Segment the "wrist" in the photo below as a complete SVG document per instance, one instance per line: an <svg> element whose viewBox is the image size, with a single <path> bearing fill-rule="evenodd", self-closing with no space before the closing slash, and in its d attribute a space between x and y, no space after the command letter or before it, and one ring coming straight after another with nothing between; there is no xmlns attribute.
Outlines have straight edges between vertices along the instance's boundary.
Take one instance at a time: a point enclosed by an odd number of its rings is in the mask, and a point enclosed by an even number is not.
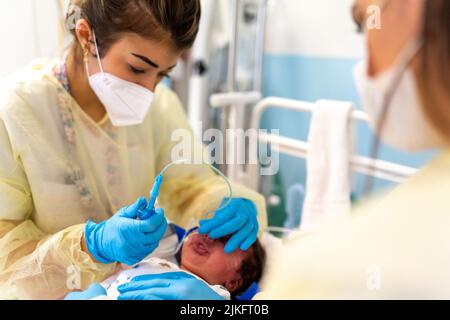
<svg viewBox="0 0 450 320"><path fill-rule="evenodd" d="M85 234L83 233L81 241L81 248L84 253L88 254L91 260L95 263L100 263L95 258L89 251L86 243Z"/></svg>
<svg viewBox="0 0 450 320"><path fill-rule="evenodd" d="M105 222L99 223L101 224L96 224L91 221L87 221L85 228L84 237L83 237L85 245L86 251L92 258L95 262L96 260L98 263L109 264L116 262L105 257L101 252L101 233L104 226Z"/></svg>

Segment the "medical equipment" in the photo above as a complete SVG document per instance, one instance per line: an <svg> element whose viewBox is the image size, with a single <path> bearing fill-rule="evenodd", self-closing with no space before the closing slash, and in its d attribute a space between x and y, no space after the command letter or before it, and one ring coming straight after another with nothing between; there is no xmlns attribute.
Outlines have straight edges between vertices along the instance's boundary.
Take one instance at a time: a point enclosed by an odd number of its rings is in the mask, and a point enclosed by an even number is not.
<svg viewBox="0 0 450 320"><path fill-rule="evenodd" d="M210 94L226 90L230 92L250 90L260 93L262 85L263 64L265 40L267 5L267 0L238 0L226 1L202 0L202 16L199 34L193 48L190 60L191 68L187 68L191 75L189 82L188 112L190 123L197 137L202 136L201 127L221 127L222 130L230 128L244 128L249 124L244 121L248 118L245 108L238 106L230 110L226 109L221 112L217 110L210 110L210 104L208 100ZM229 173L232 166L221 165L220 169L233 181L233 175ZM226 148L220 157L226 158ZM242 119L239 123L234 119ZM209 72L213 69L217 72ZM237 117L232 113L238 113ZM224 140L228 140L225 135Z"/></svg>
<svg viewBox="0 0 450 320"><path fill-rule="evenodd" d="M258 94L262 89L263 66L266 24L267 4L267 0L250 1L234 0L232 3L233 16L232 25L232 38L230 42L228 69L228 78L227 89L229 93L234 93L238 91L250 90ZM247 60L247 65L239 65L240 60L240 53L239 48L244 47L240 40L239 33L242 22L240 20L240 10L246 7L242 5L249 4L257 5L257 18L254 19L256 26L254 29L255 34L254 57L254 64L250 66ZM247 105L242 102L231 105L222 111L223 114L221 128L224 133L227 130L244 129L247 127L246 118L248 118L246 111ZM230 165L221 169L233 180L239 181L237 169L237 165ZM239 76L246 73L252 73L251 81L246 81ZM225 146L229 143L225 136L224 142ZM247 82L244 89L242 82ZM224 157L227 157L226 152L224 152ZM248 82L252 82L250 87ZM247 68L252 70L244 70ZM249 55L248 53L243 53Z"/></svg>
<svg viewBox="0 0 450 320"><path fill-rule="evenodd" d="M408 178L416 173L417 169L378 159L374 159L358 155L354 155L351 159L351 167L356 172L377 178L397 183L402 183ZM257 103L253 112L251 123L252 128L258 129L263 113L270 108L275 108L310 113L313 109L315 105L312 103L275 97L268 97ZM308 151L308 142L266 133L258 133L258 141L269 144L274 151L293 156L298 158L305 159ZM247 171L241 167L236 169L236 176L241 178L239 181L256 190L259 188L259 166L248 166ZM246 102L254 98L254 92L240 94L238 101L229 101L235 93L225 94L218 94L211 97L211 102L215 108L226 108L230 107L230 102L234 102L234 105L241 103L240 99L245 96L247 98ZM369 121L367 114L361 111L357 110L352 113L352 120L368 123Z"/></svg>
<svg viewBox="0 0 450 320"><path fill-rule="evenodd" d="M219 208L215 210L211 210L205 213L205 218L206 220L209 216L211 214L224 209L231 203L233 197L233 193L232 186L230 181L220 170L216 168L212 165L206 162L197 163L193 163L191 160L182 159L173 162L165 166L156 179L151 192L150 193L150 197L148 205L149 208L154 206L158 196L160 188L162 184L164 175L167 173L169 169L176 165L186 164L187 165L197 164L206 165L210 167L215 173L222 177L227 185L228 190L229 194L227 199L224 204L222 204Z"/></svg>
<svg viewBox="0 0 450 320"><path fill-rule="evenodd" d="M118 262L131 266L139 262L154 251L157 247L167 228L167 222L164 216L162 209L157 209L155 215L146 220L135 220L139 208L148 204L143 197L132 205L121 209L119 212L109 219L98 224L90 220L86 224L84 230L84 237L89 253L98 261L104 264L110 264Z"/></svg>
<svg viewBox="0 0 450 320"><path fill-rule="evenodd" d="M145 220L151 217L154 213L154 208L156 201L157 197L159 196L159 192L161 185L163 181L163 172L156 177L155 182L150 193L150 197L147 206L147 211L146 209L147 214L145 213L141 210L139 210L139 217L141 220Z"/></svg>
<svg viewBox="0 0 450 320"><path fill-rule="evenodd" d="M186 159L182 159L173 162L165 166L158 176L156 177L155 182L150 193L150 197L148 203L146 212L150 213L146 216L141 210L139 216L142 221L151 217L153 212L155 212L154 207L159 194L160 189L164 179L164 175L168 172L169 169L176 165L186 164L190 165L195 164L199 164ZM211 214L224 209L229 206L233 199L233 192L232 188L231 183L227 177L219 170L212 165L206 162L201 162L200 164L209 166L213 171L223 178L228 187L229 195L219 208L215 210L211 210L205 213L205 219L207 219ZM187 229L188 230L180 241L178 246L175 252L178 253L182 247L187 238L190 233L190 230L195 229L195 226L199 226L199 222L194 219L192 219Z"/></svg>
<svg viewBox="0 0 450 320"><path fill-rule="evenodd" d="M310 113L316 105L312 103L275 97L269 97L260 101L256 101L257 95L255 92L242 93L237 94L233 92L229 93L212 95L210 100L213 107L220 108L234 108L238 105L242 106L256 104L253 110L251 125L251 129L259 129L262 116L265 111L270 108L276 108L300 112L305 112ZM402 183L417 172L417 169L378 159L371 158L358 155L353 155L350 161L351 169L358 173L392 182L397 183ZM258 139L260 143L268 144L273 152L281 153L302 159L306 159L308 152L308 142L302 141L277 135L259 132ZM233 178L242 183L255 190L259 190L260 186L260 165L249 165L245 166L236 164L231 166L229 170ZM289 238L291 234L295 235L295 231L285 228L273 226L269 226L266 231L270 232L281 233L284 238ZM352 113L352 121L356 121L368 123L369 119L366 113L357 110Z"/></svg>

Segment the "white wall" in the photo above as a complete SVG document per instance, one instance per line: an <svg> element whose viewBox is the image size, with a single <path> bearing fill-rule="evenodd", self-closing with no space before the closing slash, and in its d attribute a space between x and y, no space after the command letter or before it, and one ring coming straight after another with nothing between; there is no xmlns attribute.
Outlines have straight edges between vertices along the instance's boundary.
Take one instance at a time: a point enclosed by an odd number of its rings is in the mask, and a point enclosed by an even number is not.
<svg viewBox="0 0 450 320"><path fill-rule="evenodd" d="M355 32L356 28L351 15L351 10L354 0L269 0L266 49L267 53L272 54L304 55L320 57L345 58L357 58L362 56L364 46L362 36Z"/></svg>
<svg viewBox="0 0 450 320"><path fill-rule="evenodd" d="M60 51L59 39L60 39L59 20L57 8L57 0L0 0L0 41L2 42L0 56L0 78L24 66L37 57L49 58L53 58L59 55Z"/></svg>
<svg viewBox="0 0 450 320"><path fill-rule="evenodd" d="M270 54L302 55L341 58L348 58L361 57L363 50L363 42L361 36L356 35L350 12L351 6L354 0L269 0L267 39L266 51ZM16 0L12 1L2 0L0 4L0 38L2 42L2 50L0 54L0 77L5 75L25 65L36 57L52 58L60 54L60 35L57 5L58 0Z"/></svg>

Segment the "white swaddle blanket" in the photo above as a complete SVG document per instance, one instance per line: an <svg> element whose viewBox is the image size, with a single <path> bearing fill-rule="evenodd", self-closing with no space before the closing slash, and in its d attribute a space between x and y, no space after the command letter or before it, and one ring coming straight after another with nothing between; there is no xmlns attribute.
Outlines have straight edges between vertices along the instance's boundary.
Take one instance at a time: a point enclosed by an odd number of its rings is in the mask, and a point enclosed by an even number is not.
<svg viewBox="0 0 450 320"><path fill-rule="evenodd" d="M121 272L109 278L101 284L107 291L107 294L110 299L116 300L120 294L117 288L121 285L130 282L134 278L138 276L177 272L184 272L191 275L204 282L212 289L226 300L230 300L230 294L223 286L217 285L210 285L205 281L197 276L182 269L176 264L167 260L154 257L152 257L132 268Z"/></svg>
<svg viewBox="0 0 450 320"><path fill-rule="evenodd" d="M351 179L350 160L354 149L353 142L351 114L354 109L353 105L348 102L322 100L317 102L313 112L308 144L307 173L307 188L300 229L304 231L315 231L327 220L349 214L351 206L350 198L351 188Z"/></svg>

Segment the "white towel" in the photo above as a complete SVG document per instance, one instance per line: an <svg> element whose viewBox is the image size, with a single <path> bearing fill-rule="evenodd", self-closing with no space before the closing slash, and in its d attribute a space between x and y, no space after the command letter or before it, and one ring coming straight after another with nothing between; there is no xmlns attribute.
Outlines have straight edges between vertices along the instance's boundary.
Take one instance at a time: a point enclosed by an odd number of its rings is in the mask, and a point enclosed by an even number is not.
<svg viewBox="0 0 450 320"><path fill-rule="evenodd" d="M307 171L307 181L306 196L304 204L300 229L307 231L316 231L325 221L349 214L351 206L350 198L351 188L351 180L350 160L354 150L353 122L351 120L351 115L354 109L352 103L323 100L317 102L313 112L308 144Z"/></svg>

